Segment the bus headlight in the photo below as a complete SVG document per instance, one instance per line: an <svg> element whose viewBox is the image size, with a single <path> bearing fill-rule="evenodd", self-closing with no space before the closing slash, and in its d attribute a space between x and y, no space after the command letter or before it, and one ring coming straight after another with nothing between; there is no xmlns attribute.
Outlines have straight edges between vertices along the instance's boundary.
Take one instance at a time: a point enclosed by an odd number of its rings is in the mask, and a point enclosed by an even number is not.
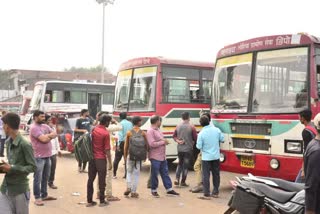
<svg viewBox="0 0 320 214"><path fill-rule="evenodd" d="M278 169L280 165L279 161L276 159L271 159L270 163L270 167L273 169Z"/></svg>
<svg viewBox="0 0 320 214"><path fill-rule="evenodd" d="M224 153L220 153L220 163L226 162L225 161L225 154Z"/></svg>
<svg viewBox="0 0 320 214"><path fill-rule="evenodd" d="M285 152L288 153L302 154L303 150L302 141L285 140Z"/></svg>

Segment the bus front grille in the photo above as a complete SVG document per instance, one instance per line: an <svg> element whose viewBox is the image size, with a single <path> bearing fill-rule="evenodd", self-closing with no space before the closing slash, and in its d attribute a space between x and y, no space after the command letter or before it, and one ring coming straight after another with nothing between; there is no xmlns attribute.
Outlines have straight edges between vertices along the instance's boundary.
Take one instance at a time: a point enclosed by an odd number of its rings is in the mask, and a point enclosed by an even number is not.
<svg viewBox="0 0 320 214"><path fill-rule="evenodd" d="M233 144L233 148L246 149L260 150L267 151L269 150L269 140L267 139L254 139L236 138L232 138Z"/></svg>
<svg viewBox="0 0 320 214"><path fill-rule="evenodd" d="M271 130L272 124L260 124L254 123L256 124L250 123L230 123L231 132L234 134L243 134L262 135L269 135L271 134Z"/></svg>

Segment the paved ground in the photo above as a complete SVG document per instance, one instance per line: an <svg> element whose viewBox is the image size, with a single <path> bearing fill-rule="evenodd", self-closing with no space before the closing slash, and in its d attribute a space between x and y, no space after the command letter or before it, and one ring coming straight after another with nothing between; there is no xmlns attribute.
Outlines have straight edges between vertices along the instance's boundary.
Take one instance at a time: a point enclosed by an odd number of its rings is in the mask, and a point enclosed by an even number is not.
<svg viewBox="0 0 320 214"><path fill-rule="evenodd" d="M97 206L92 208L85 207L86 197L86 191L87 173L78 173L76 169L77 165L76 161L73 156L66 154L59 158L56 175L56 184L59 188L56 190L49 189L49 194L58 198L58 200L48 202L42 207L38 207L33 204L34 200L33 194L31 197L30 208L30 213L35 214L51 214L56 213L63 214L74 213L78 214L87 213L103 213L107 212L114 213L128 213L132 214L139 213L147 213L160 214L171 212L177 214L181 213L185 214L197 212L202 213L206 213L210 212L219 214L224 212L227 208L227 203L229 199L231 191L229 180L234 178L234 174L230 173L222 172L221 179L220 198L209 201L204 201L197 199L198 194L190 193L188 188L176 188L176 191L180 193L181 197L169 197L165 196L165 191L161 183L159 190L160 198L151 198L150 191L146 186L150 166L148 162L143 165L138 190L140 197L139 199L132 199L123 197L123 193L126 187L125 179L122 179L123 173L123 162L120 163L120 168L118 171L118 179L113 179L113 191L114 195L120 197L122 201L116 202L111 202L109 206L101 208ZM189 173L187 182L194 185L194 171ZM170 176L174 179L174 170L177 164L173 164L170 168ZM80 196L73 196L72 193L80 193ZM30 175L30 184L32 184L33 177ZM1 175L0 180L3 180Z"/></svg>

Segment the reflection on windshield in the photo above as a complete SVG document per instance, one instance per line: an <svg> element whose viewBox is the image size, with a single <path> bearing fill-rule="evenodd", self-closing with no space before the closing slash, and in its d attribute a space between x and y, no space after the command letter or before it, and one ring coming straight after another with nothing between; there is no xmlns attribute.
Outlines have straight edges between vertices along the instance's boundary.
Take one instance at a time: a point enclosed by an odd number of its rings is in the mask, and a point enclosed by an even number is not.
<svg viewBox="0 0 320 214"><path fill-rule="evenodd" d="M246 111L248 103L250 84L252 58L252 54L245 54L242 55L221 59L217 62L217 64L214 76L214 83L213 91L214 89L213 109L240 109Z"/></svg>
<svg viewBox="0 0 320 214"><path fill-rule="evenodd" d="M155 111L155 93L156 77L157 67L145 67L143 68L137 68L133 70L125 70L119 72L117 81L116 88L115 110L120 111L126 110L133 111ZM132 71L133 73L133 79L132 76Z"/></svg>
<svg viewBox="0 0 320 214"><path fill-rule="evenodd" d="M40 109L40 105L43 89L43 85L36 85L34 88L32 99L30 105L30 110L38 110Z"/></svg>
<svg viewBox="0 0 320 214"><path fill-rule="evenodd" d="M133 80L132 83L133 85L129 103L129 111L153 111L155 108L155 93L156 71L156 67L146 67L144 68L139 68L134 70Z"/></svg>
<svg viewBox="0 0 320 214"><path fill-rule="evenodd" d="M118 74L115 93L116 94L115 101L115 107L114 109L119 111L126 110L127 110L128 104L129 95L131 82L132 71L131 69L129 70L120 71Z"/></svg>
<svg viewBox="0 0 320 214"><path fill-rule="evenodd" d="M277 50L258 53L257 57L255 81L252 112L268 113L281 112L298 112L307 107L308 101L307 81L308 49L306 48L292 48L290 49Z"/></svg>

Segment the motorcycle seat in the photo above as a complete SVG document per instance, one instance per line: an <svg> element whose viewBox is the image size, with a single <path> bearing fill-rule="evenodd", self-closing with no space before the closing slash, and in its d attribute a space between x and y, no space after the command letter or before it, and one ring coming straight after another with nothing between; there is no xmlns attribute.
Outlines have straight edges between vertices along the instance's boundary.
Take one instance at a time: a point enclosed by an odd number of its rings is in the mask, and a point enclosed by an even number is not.
<svg viewBox="0 0 320 214"><path fill-rule="evenodd" d="M276 183L279 187L280 189L291 192L299 192L305 188L305 185L301 183L296 183L288 181L281 179L276 178L264 177L257 176L257 178L259 178L272 181Z"/></svg>
<svg viewBox="0 0 320 214"><path fill-rule="evenodd" d="M288 192L281 189L271 187L265 184L261 183L252 182L246 181L242 181L241 184L242 185L249 188L252 188L261 193L266 197L271 199L280 203L285 203L289 201L296 195L296 192Z"/></svg>

